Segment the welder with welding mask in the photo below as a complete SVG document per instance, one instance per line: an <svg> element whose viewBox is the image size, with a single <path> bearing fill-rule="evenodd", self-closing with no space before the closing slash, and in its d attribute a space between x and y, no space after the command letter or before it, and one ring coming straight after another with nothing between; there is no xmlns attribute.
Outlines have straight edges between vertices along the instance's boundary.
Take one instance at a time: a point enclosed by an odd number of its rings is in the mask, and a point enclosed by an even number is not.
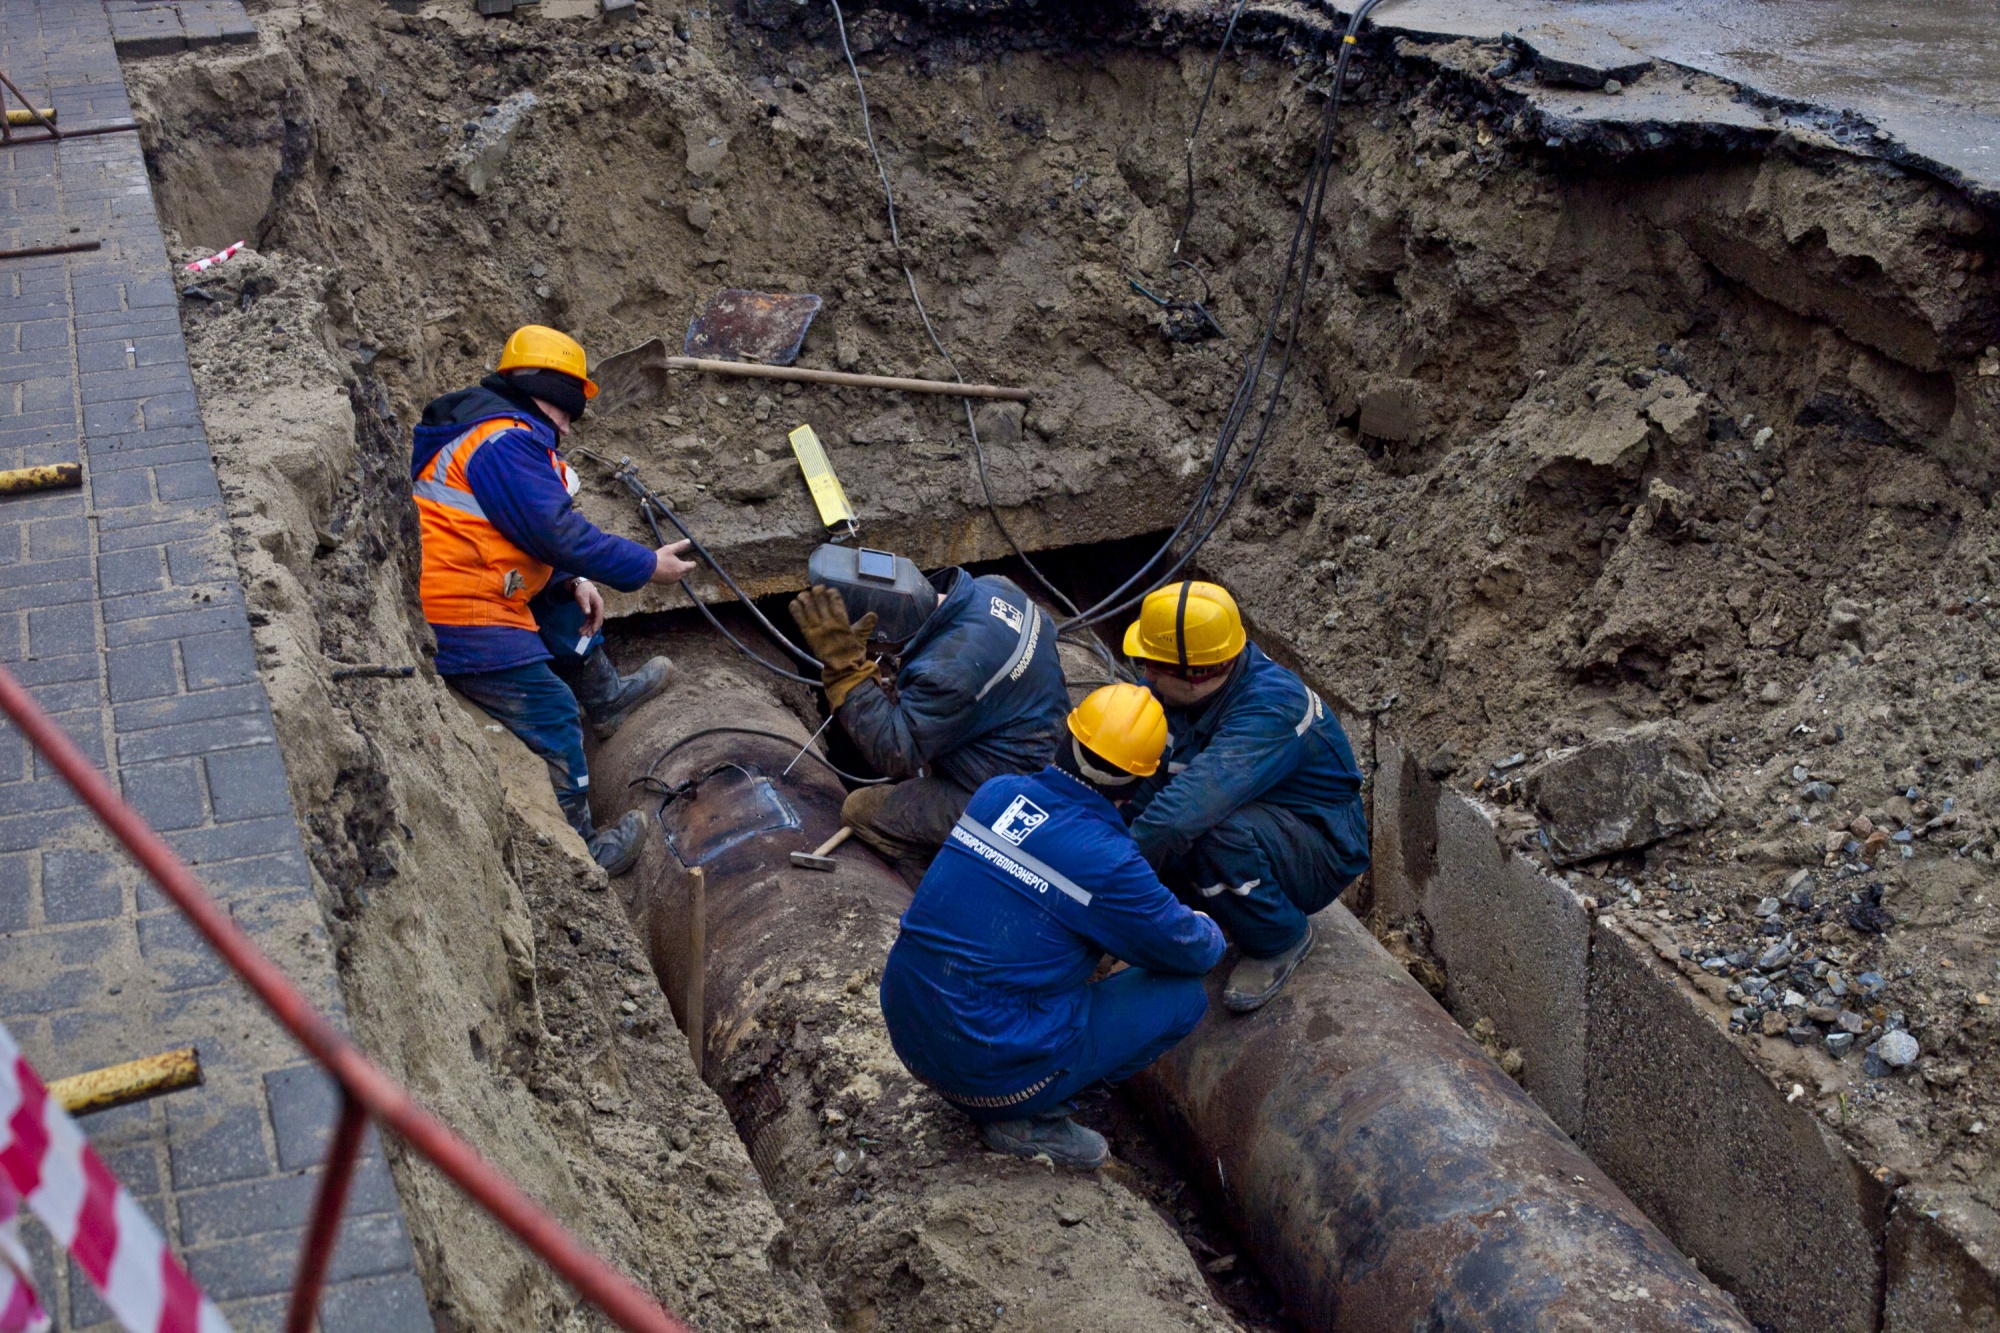
<svg viewBox="0 0 2000 1333"><path fill-rule="evenodd" d="M1194 1029L1207 1009L1202 977L1222 957L1225 942L1214 920L1176 900L1141 854L1115 807L1158 767L1169 738L1160 702L1140 686L1123 683L1100 687L1068 714L1066 731L1050 765L1035 774L999 776L980 786L916 890L884 969L879 998L892 1043L906 1067L981 1124L987 1144L997 1151L1090 1170L1108 1156L1103 1136L1069 1119L1073 1096L1100 1081L1119 1082L1145 1068ZM1094 983L1092 977L1106 953L1130 965Z"/></svg>
<svg viewBox="0 0 2000 1333"><path fill-rule="evenodd" d="M859 838L908 871L922 872L981 784L1001 774L1038 772L1053 755L1069 707L1052 625L1044 612L1010 579L948 568L926 578L909 559L880 551L826 544L810 556L807 590L791 602L791 614L821 667L828 707L867 762L894 783L859 788L845 801L841 819Z"/></svg>
<svg viewBox="0 0 2000 1333"><path fill-rule="evenodd" d="M1216 918L1240 952L1223 991L1224 1006L1239 1013L1257 1010L1276 995L1314 943L1312 917L1368 867L1370 849L1359 772L1345 731L1317 694L1247 640L1237 604L1227 591L1211 582L1172 583L1147 595L1123 645L1165 707L1172 735L1163 772L1145 780L1124 809L1137 845L1171 889Z"/></svg>

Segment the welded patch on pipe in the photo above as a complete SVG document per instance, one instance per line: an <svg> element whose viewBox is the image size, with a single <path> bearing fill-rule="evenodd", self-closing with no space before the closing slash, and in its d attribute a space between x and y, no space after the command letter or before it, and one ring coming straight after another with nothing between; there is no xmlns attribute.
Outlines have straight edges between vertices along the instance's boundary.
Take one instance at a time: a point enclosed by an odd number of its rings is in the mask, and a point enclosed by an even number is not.
<svg viewBox="0 0 2000 1333"><path fill-rule="evenodd" d="M704 866L738 845L762 834L802 828L802 823L794 805L768 778L738 765L727 765L698 780L703 800L670 800L660 815L668 846L685 867Z"/></svg>

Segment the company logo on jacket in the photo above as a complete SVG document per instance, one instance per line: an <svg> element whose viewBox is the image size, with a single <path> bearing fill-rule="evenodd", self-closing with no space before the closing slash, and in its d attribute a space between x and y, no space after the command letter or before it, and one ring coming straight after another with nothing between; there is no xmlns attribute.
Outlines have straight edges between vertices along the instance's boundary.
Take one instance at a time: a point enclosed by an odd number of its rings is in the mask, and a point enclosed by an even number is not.
<svg viewBox="0 0 2000 1333"><path fill-rule="evenodd" d="M989 613L1006 624L1009 628L1018 632L1022 627L1024 618L1023 611L997 595L990 598Z"/></svg>
<svg viewBox="0 0 2000 1333"><path fill-rule="evenodd" d="M1049 818L1046 812L1022 795L1017 795L992 826L993 832L1015 846L1021 846L1029 835Z"/></svg>

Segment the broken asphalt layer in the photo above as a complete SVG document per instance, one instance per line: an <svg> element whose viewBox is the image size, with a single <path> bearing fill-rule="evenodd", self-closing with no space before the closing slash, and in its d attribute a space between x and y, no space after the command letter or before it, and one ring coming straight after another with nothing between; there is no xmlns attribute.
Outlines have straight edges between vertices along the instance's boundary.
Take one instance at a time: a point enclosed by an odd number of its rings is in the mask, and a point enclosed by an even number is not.
<svg viewBox="0 0 2000 1333"><path fill-rule="evenodd" d="M1386 34L1423 40L1508 40L1520 55L1513 82L1532 89L1554 139L1586 141L1595 122L1629 122L1664 139L1695 123L1813 137L1937 176L1990 207L2000 204L2000 9L1990 0L1944 0L1915 7L1864 5L1854 0L1715 0L1697 5L1680 0L1600 0L1596 3L1529 0L1479 5L1466 0L1388 0L1370 18ZM1626 77L1649 59L1735 84L1734 97L1708 96L1658 67ZM1618 95L1601 91L1610 76L1626 86Z"/></svg>

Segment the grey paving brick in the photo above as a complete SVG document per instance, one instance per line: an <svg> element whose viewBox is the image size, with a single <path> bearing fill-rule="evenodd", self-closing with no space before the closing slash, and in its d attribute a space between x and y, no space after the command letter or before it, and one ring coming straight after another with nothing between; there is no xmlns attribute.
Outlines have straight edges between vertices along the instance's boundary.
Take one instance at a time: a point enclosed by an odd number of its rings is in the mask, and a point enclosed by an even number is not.
<svg viewBox="0 0 2000 1333"><path fill-rule="evenodd" d="M323 1161L338 1106L338 1094L333 1080L318 1065L304 1064L266 1074L263 1081L278 1145L279 1163L284 1170L299 1170Z"/></svg>
<svg viewBox="0 0 2000 1333"><path fill-rule="evenodd" d="M194 1246L261 1233L302 1227L310 1216L311 1205L321 1182L317 1170L237 1183L180 1196L178 1206L183 1244ZM397 1210L398 1202L386 1164L375 1146L371 1130L351 1182L347 1212L350 1217Z"/></svg>
<svg viewBox="0 0 2000 1333"><path fill-rule="evenodd" d="M203 461L169 465L155 469L154 474L156 488L161 499L169 501L198 500L220 500L220 492L213 464Z"/></svg>
<svg viewBox="0 0 2000 1333"><path fill-rule="evenodd" d="M159 990L173 991L219 983L231 975L229 968L206 944L185 917L176 911L138 917L137 927L141 955L151 970Z"/></svg>
<svg viewBox="0 0 2000 1333"><path fill-rule="evenodd" d="M43 519L27 524L27 552L33 560L44 561L64 557L88 556L90 551L88 523L82 516Z"/></svg>
<svg viewBox="0 0 2000 1333"><path fill-rule="evenodd" d="M178 692L180 684L174 643L166 641L110 649L105 655L109 696L114 704L172 695Z"/></svg>
<svg viewBox="0 0 2000 1333"><path fill-rule="evenodd" d="M194 690L251 682L256 679L255 655L246 629L243 633L206 635L181 639L181 648L188 688Z"/></svg>
<svg viewBox="0 0 2000 1333"><path fill-rule="evenodd" d="M212 808L218 823L266 816L291 815L292 809L284 761L275 744L247 749L211 753L204 759Z"/></svg>
<svg viewBox="0 0 2000 1333"><path fill-rule="evenodd" d="M126 507L151 503L153 499L151 471L134 469L92 474L91 487L94 502L99 509ZM137 424L136 409L133 409L133 424Z"/></svg>
<svg viewBox="0 0 2000 1333"><path fill-rule="evenodd" d="M127 621L179 614L188 609L223 608L240 605L240 596L234 584L218 582L202 588L165 588L153 592L101 599L102 615L107 627L117 626Z"/></svg>
<svg viewBox="0 0 2000 1333"><path fill-rule="evenodd" d="M274 745L275 740L270 719L261 710L255 714L221 717L198 722L169 725L121 734L118 739L118 751L121 763L137 763L166 758L197 755L259 744Z"/></svg>
<svg viewBox="0 0 2000 1333"><path fill-rule="evenodd" d="M36 686L79 681L95 681L99 678L100 660L93 654L76 654L68 656L32 659L18 664L14 671L15 678L25 685Z"/></svg>
<svg viewBox="0 0 2000 1333"><path fill-rule="evenodd" d="M0 816L0 852L24 850L39 847L58 839L67 837L95 821L79 805L19 815Z"/></svg>
<svg viewBox="0 0 2000 1333"><path fill-rule="evenodd" d="M199 865L288 852L299 847L299 835L295 821L287 817L242 821L212 828L189 830L168 835L168 841L192 864Z"/></svg>
<svg viewBox="0 0 2000 1333"><path fill-rule="evenodd" d="M38 558L0 568L0 588L11 589L27 587L37 591L53 585L67 585L91 579L91 563L86 552L54 559Z"/></svg>
<svg viewBox="0 0 2000 1333"><path fill-rule="evenodd" d="M201 824L206 817L201 777L195 760L181 759L162 763L122 767L120 774L124 797L157 831L171 831L192 828Z"/></svg>
<svg viewBox="0 0 2000 1333"><path fill-rule="evenodd" d="M206 1293L219 1300L229 1300L288 1291L303 1236L294 1230L245 1237L190 1249L185 1254L191 1275ZM338 1282L396 1273L409 1267L409 1244L399 1218L388 1213L346 1218L329 1268L329 1280Z"/></svg>
<svg viewBox="0 0 2000 1333"><path fill-rule="evenodd" d="M166 548L169 572L174 584L185 587L215 583L234 579L236 575L235 561L218 540L174 543Z"/></svg>
<svg viewBox="0 0 2000 1333"><path fill-rule="evenodd" d="M13 587L0 587L0 611L45 609L58 605L75 606L88 613L91 609L90 604L95 595L95 584L87 574L81 577ZM65 651L80 651L74 647Z"/></svg>
<svg viewBox="0 0 2000 1333"><path fill-rule="evenodd" d="M26 525L13 522L0 522L0 563L12 563L20 561L24 555L23 534Z"/></svg>
<svg viewBox="0 0 2000 1333"><path fill-rule="evenodd" d="M226 522L226 516L218 509L197 508L190 510L183 505L113 511L98 518L98 548L100 552L129 549L139 546L155 546L212 536L217 526Z"/></svg>
<svg viewBox="0 0 2000 1333"><path fill-rule="evenodd" d="M263 1136L263 1122L257 1106L250 1104L226 1105L213 1091L200 1099L168 1100L168 1142L173 1185L180 1190L269 1175L273 1166Z"/></svg>
<svg viewBox="0 0 2000 1333"><path fill-rule="evenodd" d="M397 1275L337 1285L329 1288L321 1305L321 1333L437 1333L420 1281L412 1274Z"/></svg>
<svg viewBox="0 0 2000 1333"><path fill-rule="evenodd" d="M97 585L101 594L108 597L116 597L134 593L155 591L163 587L165 582L162 548L142 547L133 550L107 553L99 559L97 567Z"/></svg>
<svg viewBox="0 0 2000 1333"><path fill-rule="evenodd" d="M49 850L42 853L41 879L44 916L50 922L76 922L100 920L116 916L122 911L124 897L119 864L107 853L74 850Z"/></svg>
<svg viewBox="0 0 2000 1333"><path fill-rule="evenodd" d="M22 781L28 776L28 747L25 739L9 725L0 724L0 784L9 784Z"/></svg>
<svg viewBox="0 0 2000 1333"><path fill-rule="evenodd" d="M311 885L310 871L302 849L286 851L209 863L202 868L200 877L212 896L223 902L231 902ZM164 898L148 885L139 890L139 911L166 905Z"/></svg>
<svg viewBox="0 0 2000 1333"><path fill-rule="evenodd" d="M13 853L0 856L0 934L25 930L30 923L33 889L31 853Z"/></svg>
<svg viewBox="0 0 2000 1333"><path fill-rule="evenodd" d="M96 651L97 645L95 609L88 603L73 603L30 610L27 615L29 651L37 657L52 657Z"/></svg>
<svg viewBox="0 0 2000 1333"><path fill-rule="evenodd" d="M41 812L79 808L78 802L62 783L44 781L23 781L0 788L0 816L10 816Z"/></svg>
<svg viewBox="0 0 2000 1333"><path fill-rule="evenodd" d="M184 640L198 636L228 640L251 660L252 670L240 679L254 679L254 658L247 633L247 619L240 603L194 604L194 609L143 617L107 624L105 630L105 644L111 647L176 638ZM197 675L197 667L184 650L183 660L190 689L212 684L239 683L237 679L211 679ZM198 650L199 655L206 656L218 650Z"/></svg>
<svg viewBox="0 0 2000 1333"><path fill-rule="evenodd" d="M266 711L266 698L259 684L250 684L217 688L167 699L156 699L117 707L114 713L114 727L121 735L167 725L227 717L263 717Z"/></svg>
<svg viewBox="0 0 2000 1333"><path fill-rule="evenodd" d="M78 749L100 770L104 768L105 761L101 714L94 709L87 712L56 714L52 718ZM52 779L59 776L43 755L36 753L33 759L34 777L44 779Z"/></svg>

